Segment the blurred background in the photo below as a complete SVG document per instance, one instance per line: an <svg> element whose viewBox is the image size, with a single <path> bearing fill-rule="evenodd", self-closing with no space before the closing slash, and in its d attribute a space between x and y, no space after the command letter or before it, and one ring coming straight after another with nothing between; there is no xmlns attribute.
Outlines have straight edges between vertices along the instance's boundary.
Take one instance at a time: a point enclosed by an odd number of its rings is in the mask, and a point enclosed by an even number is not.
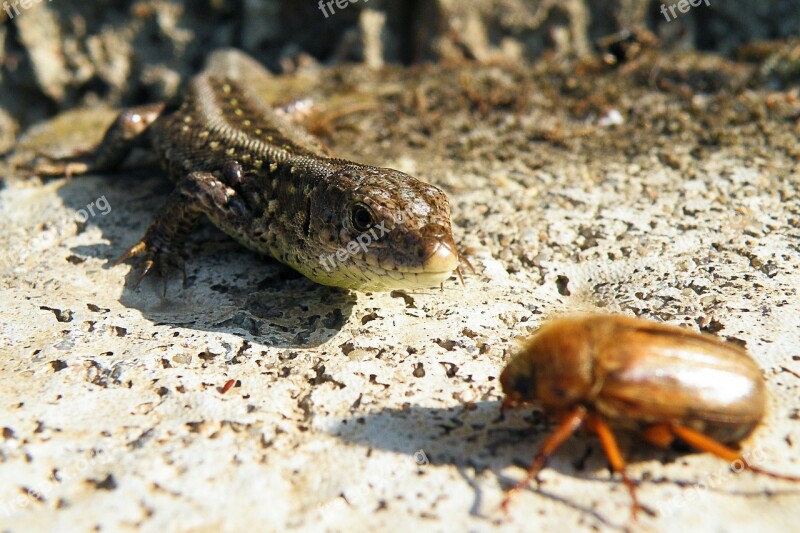
<svg viewBox="0 0 800 533"><path fill-rule="evenodd" d="M426 63L553 61L585 60L603 53L604 37L632 30L662 51L701 50L733 57L768 55L769 51L753 50L752 43L785 39L800 33L800 11L796 1L705 0L688 13L680 13L677 1L615 0L345 0L326 2L287 0L209 0L194 2L109 0L93 2L66 0L15 0L3 2L0 17L0 153L9 150L21 130L35 122L75 105L128 105L174 97L183 78L199 69L209 50L229 45L247 50L276 73L354 62L376 69L387 63L410 65ZM800 63L796 56L790 66Z"/></svg>

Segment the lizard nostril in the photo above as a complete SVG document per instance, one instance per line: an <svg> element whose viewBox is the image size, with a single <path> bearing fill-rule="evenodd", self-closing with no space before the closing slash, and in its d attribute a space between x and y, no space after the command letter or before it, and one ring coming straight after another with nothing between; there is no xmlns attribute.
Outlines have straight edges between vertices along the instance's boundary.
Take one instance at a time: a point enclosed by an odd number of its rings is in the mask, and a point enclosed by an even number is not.
<svg viewBox="0 0 800 533"><path fill-rule="evenodd" d="M425 238L430 239L442 240L450 237L450 233L447 228L439 224L428 224L422 228L422 233Z"/></svg>

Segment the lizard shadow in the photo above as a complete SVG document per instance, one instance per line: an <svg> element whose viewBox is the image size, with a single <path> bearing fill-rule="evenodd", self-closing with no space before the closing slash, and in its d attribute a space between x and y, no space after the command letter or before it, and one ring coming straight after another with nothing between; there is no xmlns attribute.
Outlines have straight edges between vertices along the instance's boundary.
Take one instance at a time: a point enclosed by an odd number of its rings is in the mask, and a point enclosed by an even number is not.
<svg viewBox="0 0 800 533"><path fill-rule="evenodd" d="M469 509L470 515L493 521L502 520L503 514L495 495L488 503L482 486L499 484L504 490L513 487L524 475L523 470L508 470L511 465L527 469L545 438L555 430L555 424L548 422L540 410L516 409L501 415L499 401L482 401L468 405L448 408L434 408L411 406L402 409L386 408L343 420L331 429L332 435L348 443L405 454L422 469L439 465L452 465L472 490L474 495ZM612 520L597 509L597 503L610 498L620 501L620 505L629 505L627 491L617 475L612 478L608 461L596 437L579 431L555 452L543 470L540 483L532 482L530 489L540 496L556 501L589 517L606 529L629 530L628 520ZM620 432L617 436L630 465L642 461L672 462L690 450L684 448L660 449L645 444L635 435ZM598 497L590 501L582 501L558 488L548 489L548 469L592 482L599 482L609 486L597 488ZM707 484L710 474L735 476L723 460L712 472L704 471L685 480L651 477L645 472L641 481L634 475L634 484L667 484L728 493L725 485L711 487ZM680 495L660 501L640 501L643 513L658 517L688 502ZM497 480L496 484L488 481L482 474L488 471ZM751 496L763 495L763 491L754 491ZM514 513L515 504L512 499L510 512Z"/></svg>
<svg viewBox="0 0 800 533"><path fill-rule="evenodd" d="M309 348L323 344L335 336L348 320L357 297L348 291L316 284L276 261L250 252L204 220L190 237L184 255L186 259L186 281L184 285L181 272L173 272L166 280L157 274L147 275L138 287L139 273L136 259L115 267L115 260L143 236L156 209L164 203L173 185L156 171L145 170L104 177L80 177L65 181L57 191L64 205L75 210L79 234L95 225L102 233L104 243L73 246L67 260L79 268L88 256L104 260L103 269L120 273L120 281L124 278L125 287L119 299L124 306L136 309L157 325L165 324L233 334L250 341L278 348Z"/></svg>

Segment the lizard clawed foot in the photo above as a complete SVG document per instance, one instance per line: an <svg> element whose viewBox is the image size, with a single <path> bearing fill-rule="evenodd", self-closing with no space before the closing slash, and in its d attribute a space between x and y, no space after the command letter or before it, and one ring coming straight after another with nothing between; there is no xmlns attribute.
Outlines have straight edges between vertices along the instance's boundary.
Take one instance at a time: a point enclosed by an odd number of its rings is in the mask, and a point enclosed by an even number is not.
<svg viewBox="0 0 800 533"><path fill-rule="evenodd" d="M170 246L148 232L143 239L116 260L114 266L118 265L134 257L142 256L138 265L139 273L133 289L137 290L143 280L149 273L156 271L163 281L163 288L162 297L166 296L168 280L171 273L176 270L182 271L183 287L187 285L187 277L185 267L185 261L181 255L172 251Z"/></svg>
<svg viewBox="0 0 800 533"><path fill-rule="evenodd" d="M178 270L182 272L184 288L187 283L184 259L180 255L183 249L188 235L194 225L200 212L198 208L205 204L200 200L205 198L202 194L210 186L212 192L218 191L212 186L223 187L212 174L192 173L180 183L177 189L170 196L165 204L156 214L152 223L139 243L132 247L116 261L117 265L133 257L142 256L139 268L139 276L134 288L138 288L142 280L152 271L156 271L164 281L164 296L166 296L167 282L171 271Z"/></svg>
<svg viewBox="0 0 800 533"><path fill-rule="evenodd" d="M72 156L60 158L55 158L45 155L40 154L28 163L17 168L32 172L34 175L44 177L58 177L65 176L68 180L74 175L79 175L88 173L92 169L91 161L84 155Z"/></svg>

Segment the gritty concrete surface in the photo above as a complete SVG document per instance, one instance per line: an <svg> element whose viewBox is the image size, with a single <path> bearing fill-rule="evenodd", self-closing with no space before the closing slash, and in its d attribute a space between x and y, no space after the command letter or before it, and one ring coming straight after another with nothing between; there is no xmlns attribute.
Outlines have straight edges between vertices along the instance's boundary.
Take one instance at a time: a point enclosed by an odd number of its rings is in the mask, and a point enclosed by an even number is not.
<svg viewBox="0 0 800 533"><path fill-rule="evenodd" d="M745 473L736 475L713 456L651 450L630 434L621 438L643 505L657 513L631 525L627 490L609 471L597 440L580 435L564 446L541 476L541 486L518 494L506 516L498 509L505 490L519 478L552 426L538 410L522 409L500 417L498 375L520 341L549 317L581 311L623 313L708 331L745 345L763 368L771 399L768 418L746 446L770 470L800 474L800 201L799 90L769 83L758 64L732 63L709 55L645 55L614 70L599 63L366 69L352 66L279 79L271 101L306 96L305 124L339 155L403 170L444 188L451 200L456 240L475 267L462 287L454 277L441 288L405 293L349 293L313 284L284 267L245 251L210 226L202 228L189 243L188 285L170 282L166 298L154 279L135 289L130 265L112 266L113 260L140 237L171 187L157 172L138 167L118 175L42 181L8 173L0 194L0 317L0 427L0 531L84 530L207 531L361 531L394 530L439 531L790 531L796 527L800 485ZM90 144L113 115L85 110L40 127L18 145L17 156Z"/></svg>

